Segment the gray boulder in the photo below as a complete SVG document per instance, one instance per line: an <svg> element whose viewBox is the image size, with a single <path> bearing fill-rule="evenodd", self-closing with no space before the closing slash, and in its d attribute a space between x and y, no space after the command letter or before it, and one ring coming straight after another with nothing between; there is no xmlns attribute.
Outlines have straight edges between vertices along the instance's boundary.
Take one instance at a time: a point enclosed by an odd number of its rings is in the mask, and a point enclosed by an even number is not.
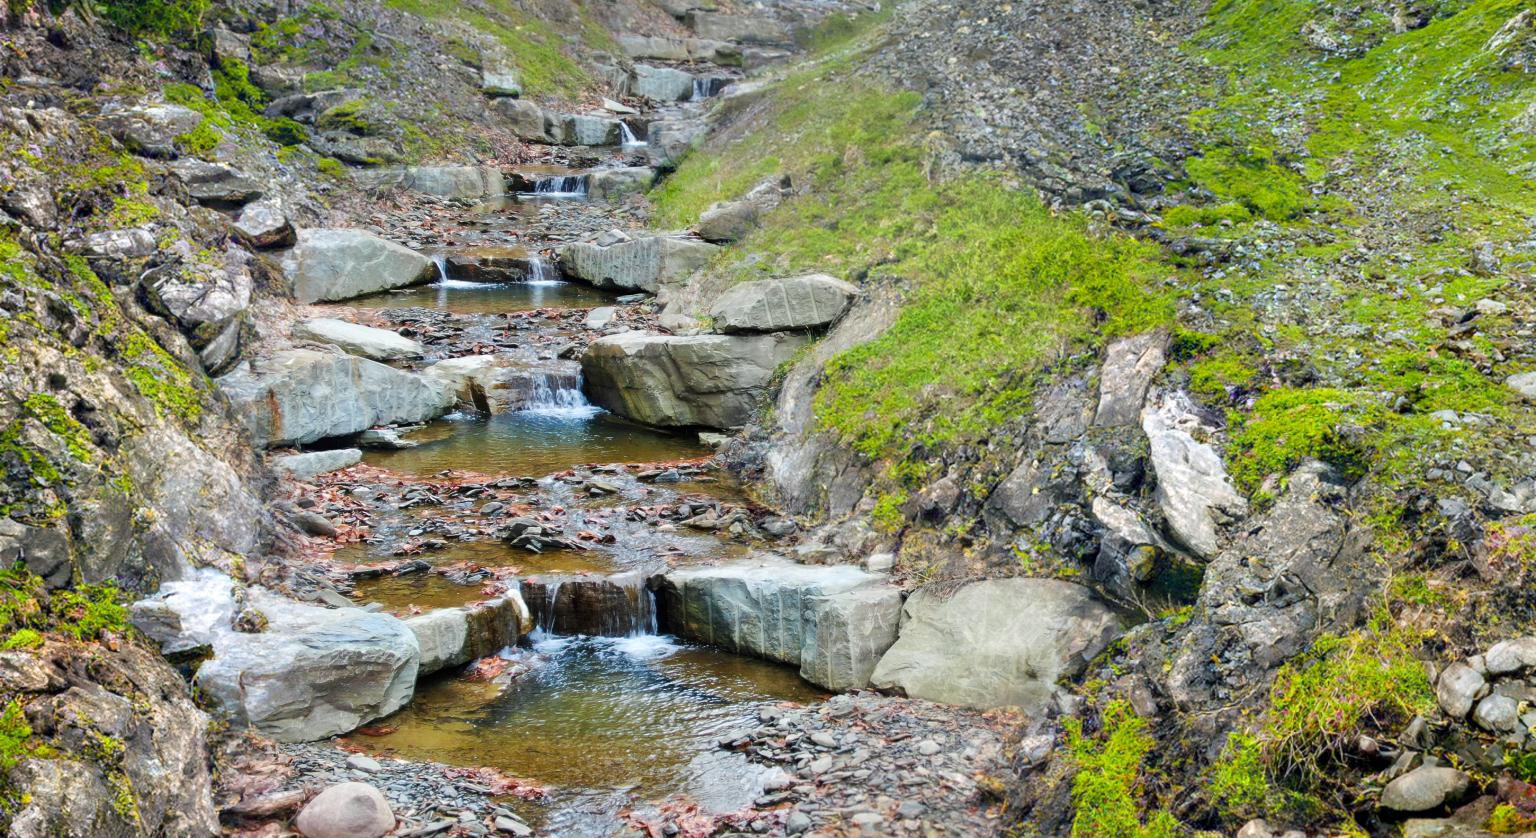
<svg viewBox="0 0 1536 838"><path fill-rule="evenodd" d="M695 229L696 234L707 241L716 242L730 242L742 239L758 226L762 215L777 207L788 193L790 182L786 175L766 180L759 184L738 200L714 204L703 212Z"/></svg>
<svg viewBox="0 0 1536 838"><path fill-rule="evenodd" d="M685 337L627 333L600 338L591 344L582 358L582 370L593 402L628 418L656 426L734 428L751 421L777 368L791 358L807 341L806 337L786 334L747 336L702 335Z"/></svg>
<svg viewBox="0 0 1536 838"><path fill-rule="evenodd" d="M630 78L629 89L633 95L658 101L669 102L684 101L692 96L694 87L694 76L684 71L667 67L659 67L635 64Z"/></svg>
<svg viewBox="0 0 1536 838"><path fill-rule="evenodd" d="M1389 782L1382 792L1380 802L1382 808L1399 813L1419 813L1438 809L1445 805L1458 802L1465 797L1471 785L1469 776L1458 770L1442 766L1422 766Z"/></svg>
<svg viewBox="0 0 1536 838"><path fill-rule="evenodd" d="M1247 503L1231 484L1221 457L1211 445L1196 440L1187 429L1200 426L1198 420L1179 397L1170 397L1158 405L1149 405L1142 415L1142 428L1149 442L1151 463L1157 478L1156 497L1174 539L1203 559L1210 559L1219 552L1218 526L1246 513Z"/></svg>
<svg viewBox="0 0 1536 838"><path fill-rule="evenodd" d="M1527 372L1508 376L1505 380L1505 385L1528 400L1536 401L1536 372Z"/></svg>
<svg viewBox="0 0 1536 838"><path fill-rule="evenodd" d="M158 248L158 244L153 232L145 228L128 228L93 233L77 243L77 248L87 256L98 258L124 260L144 258L155 253Z"/></svg>
<svg viewBox="0 0 1536 838"><path fill-rule="evenodd" d="M662 576L657 593L662 629L732 651L801 666L802 678L832 690L866 688L877 661L895 639L901 607L901 592L882 577L850 566L803 566L773 556L714 567L682 568Z"/></svg>
<svg viewBox="0 0 1536 838"><path fill-rule="evenodd" d="M1099 385L1099 401L1094 421L1097 426L1132 426L1139 420L1153 378L1160 372L1166 362L1170 335L1165 331L1159 330L1116 340L1107 348L1105 360L1101 369Z"/></svg>
<svg viewBox="0 0 1536 838"><path fill-rule="evenodd" d="M670 236L649 236L640 238L627 239L612 244L578 243L567 246L559 253L562 267L568 275L598 287L612 290L656 292L661 283L683 279L709 262L718 251L717 247L700 241Z"/></svg>
<svg viewBox="0 0 1536 838"><path fill-rule="evenodd" d="M203 115L187 107L169 104L153 104L136 106L104 112L100 121L101 128L135 153L152 158L173 159L180 155L174 143L176 139L196 129L203 122Z"/></svg>
<svg viewBox="0 0 1536 838"><path fill-rule="evenodd" d="M215 262L212 256L180 270L164 270L146 275L143 286L144 297L153 311L172 320L189 339L194 348L201 349L207 346L231 324L241 318L250 306L255 284L247 265L249 254L237 247L231 247Z"/></svg>
<svg viewBox="0 0 1536 838"><path fill-rule="evenodd" d="M610 201L648 190L655 179L656 171L649 167L620 167L593 171L588 179L588 195L591 200L600 201Z"/></svg>
<svg viewBox="0 0 1536 838"><path fill-rule="evenodd" d="M449 667L461 665L514 645L534 628L528 607L519 593L511 592L498 598L466 607L438 609L406 620L405 624L416 637L420 649L419 678Z"/></svg>
<svg viewBox="0 0 1536 838"><path fill-rule="evenodd" d="M250 601L268 619L268 630L260 634L220 633L214 641L214 657L199 668L194 682L234 727L249 727L280 742L313 741L344 733L402 708L413 696L420 652L415 635L398 618L354 608L330 609L296 603L257 589Z"/></svg>
<svg viewBox="0 0 1536 838"><path fill-rule="evenodd" d="M564 115L558 119L558 135L553 137L558 144L581 146L615 146L620 144L622 139L622 130L619 119L587 114Z"/></svg>
<svg viewBox="0 0 1536 838"><path fill-rule="evenodd" d="M296 301L305 304L321 301L337 301L427 281L436 276L436 268L427 257L368 232L354 229L311 229L300 232L297 245L284 261L284 266L291 280Z"/></svg>
<svg viewBox="0 0 1536 838"><path fill-rule="evenodd" d="M652 165L663 170L673 170L708 132L708 126L703 119L685 119L681 120L659 120L651 122L647 128L647 154Z"/></svg>
<svg viewBox="0 0 1536 838"><path fill-rule="evenodd" d="M709 313L717 330L724 333L767 332L822 328L830 325L842 316L859 292L855 286L827 275L813 274L804 276L740 283L730 288L715 301Z"/></svg>
<svg viewBox="0 0 1536 838"><path fill-rule="evenodd" d="M298 832L306 838L381 838L395 829L395 817L387 800L379 790L370 785L359 782L348 782L332 786L323 791L303 807L295 822Z"/></svg>
<svg viewBox="0 0 1536 838"><path fill-rule="evenodd" d="M1042 711L1051 699L1058 679L1075 675L1121 632L1115 613L1099 602L1082 586L1060 580L1015 578L987 580L971 584L947 596L931 588L920 589L905 602L898 640L881 659L871 678L875 688L900 691L910 697L985 709L1014 706L1033 714Z"/></svg>
<svg viewBox="0 0 1536 838"><path fill-rule="evenodd" d="M1474 704L1488 692L1488 687L1484 676L1464 661L1457 661L1448 666L1440 675L1436 685L1436 697L1441 709L1454 719L1464 719L1471 710Z"/></svg>
<svg viewBox="0 0 1536 838"><path fill-rule="evenodd" d="M351 467L361 461L362 454L360 450L355 448L342 449L295 454L274 458L271 464L274 471L291 476L297 480L304 480L328 473Z"/></svg>
<svg viewBox="0 0 1536 838"><path fill-rule="evenodd" d="M252 202L264 194L262 186L255 180L226 165L189 159L171 163L171 172L183 182L190 197L204 205L221 209L233 209Z"/></svg>
<svg viewBox="0 0 1536 838"><path fill-rule="evenodd" d="M232 227L237 237L253 249L272 249L290 247L297 242L297 232L279 203L271 199L263 199L246 205Z"/></svg>
<svg viewBox="0 0 1536 838"><path fill-rule="evenodd" d="M526 100L503 98L495 101L491 108L507 122L509 130L523 140L540 143L550 143L554 141L554 132L552 128L552 118L537 104Z"/></svg>
<svg viewBox="0 0 1536 838"><path fill-rule="evenodd" d="M376 425L422 422L442 414L453 401L452 393L441 385L417 375L351 355L311 349L291 349L243 364L217 381L257 445L270 447L310 443L324 438L354 434Z"/></svg>
<svg viewBox="0 0 1536 838"><path fill-rule="evenodd" d="M402 184L406 189L421 194L444 198L474 200L505 195L506 190L505 181L499 169L489 166L440 166L436 167L414 167L405 171Z"/></svg>
<svg viewBox="0 0 1536 838"><path fill-rule="evenodd" d="M521 95L522 90L520 81L515 72L502 68L491 69L487 68L482 73L481 90L485 95L493 97L517 97Z"/></svg>
<svg viewBox="0 0 1536 838"><path fill-rule="evenodd" d="M1484 655L1485 665L1490 675L1505 675L1536 667L1536 636L1527 636L1495 643Z"/></svg>
<svg viewBox="0 0 1536 838"><path fill-rule="evenodd" d="M622 34L617 36L619 47L628 58L681 62L689 61L692 57L687 42L681 39L656 36Z"/></svg>
<svg viewBox="0 0 1536 838"><path fill-rule="evenodd" d="M315 318L295 325L292 331L294 338L332 344L351 354L377 361L386 361L420 357L423 353L423 346L417 341L404 337L393 331L371 327L331 318Z"/></svg>

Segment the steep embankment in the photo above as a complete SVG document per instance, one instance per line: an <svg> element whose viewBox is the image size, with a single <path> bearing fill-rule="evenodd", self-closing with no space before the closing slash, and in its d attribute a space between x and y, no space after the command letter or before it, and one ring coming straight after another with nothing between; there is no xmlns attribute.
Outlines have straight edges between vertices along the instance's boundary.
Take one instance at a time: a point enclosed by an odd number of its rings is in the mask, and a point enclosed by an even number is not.
<svg viewBox="0 0 1536 838"><path fill-rule="evenodd" d="M911 5L762 91L737 97L715 114L719 129L655 196L663 223L690 226L713 201L736 200L765 177L788 177L795 189L674 300L663 320L685 327L733 282L820 270L860 282L866 297L823 344L789 370L773 412L734 454L773 499L822 528L808 535L828 556L898 552L897 570L914 584L986 574L1077 577L1149 618L1090 671L1082 692L1102 714L1100 739L1074 736L1054 764L1024 770L1017 805L1042 833L1159 834L1185 826L1232 829L1259 815L1281 824L1387 832L1406 814L1442 810L1443 792L1408 803L1385 785L1425 758L1455 763L1499 794L1464 816L1469 828L1518 825L1523 738L1433 694L1439 669L1529 628L1524 517L1532 511L1528 356L1532 13L1515 3L1436 4L1386 12L1327 4L1225 2L1198 13L1181 6Z"/></svg>

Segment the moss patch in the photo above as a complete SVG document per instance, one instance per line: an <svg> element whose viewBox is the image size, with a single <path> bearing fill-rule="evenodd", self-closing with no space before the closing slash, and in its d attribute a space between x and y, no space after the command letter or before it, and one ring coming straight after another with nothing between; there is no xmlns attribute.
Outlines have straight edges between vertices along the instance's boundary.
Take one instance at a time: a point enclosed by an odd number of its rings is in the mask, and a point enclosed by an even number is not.
<svg viewBox="0 0 1536 838"><path fill-rule="evenodd" d="M1071 834L1075 838L1171 838L1182 833L1178 822L1167 811L1156 811L1144 816L1145 764L1156 743L1143 719L1139 718L1125 701L1112 701L1105 708L1102 718L1102 730L1097 738L1084 734L1081 720L1071 717L1064 719L1068 750L1076 768L1071 791L1075 812Z"/></svg>

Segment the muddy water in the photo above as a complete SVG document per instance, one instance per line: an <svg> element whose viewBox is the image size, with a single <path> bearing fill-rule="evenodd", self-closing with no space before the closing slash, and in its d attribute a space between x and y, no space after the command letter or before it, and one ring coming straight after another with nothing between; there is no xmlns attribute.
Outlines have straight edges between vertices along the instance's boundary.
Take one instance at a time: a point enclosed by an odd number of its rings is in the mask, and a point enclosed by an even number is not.
<svg viewBox="0 0 1536 838"><path fill-rule="evenodd" d="M353 740L376 753L470 765L487 765L555 786L544 804L519 804L523 814L553 835L607 835L617 824L616 811L632 794L645 801L684 792L717 813L741 809L761 793L762 770L737 754L718 749L715 741L732 730L755 720L759 708L781 701L810 702L826 697L787 668L651 636L619 639L545 638L526 653L536 667L505 687L448 678L421 683L411 706L379 724L392 733Z"/></svg>
<svg viewBox="0 0 1536 838"><path fill-rule="evenodd" d="M369 451L364 456L365 463L414 475L428 475L447 469L465 470L494 475L541 476L586 463L649 462L707 456L711 451L691 435L670 434L631 424L605 413L590 410L565 412L518 411L484 418L464 417L440 420L410 438L422 441L419 447L395 451Z"/></svg>
<svg viewBox="0 0 1536 838"><path fill-rule="evenodd" d="M581 284L559 281L488 283L449 280L388 292L350 301L346 304L359 308L372 309L417 307L468 315L495 315L546 308L589 308L613 304L613 296Z"/></svg>

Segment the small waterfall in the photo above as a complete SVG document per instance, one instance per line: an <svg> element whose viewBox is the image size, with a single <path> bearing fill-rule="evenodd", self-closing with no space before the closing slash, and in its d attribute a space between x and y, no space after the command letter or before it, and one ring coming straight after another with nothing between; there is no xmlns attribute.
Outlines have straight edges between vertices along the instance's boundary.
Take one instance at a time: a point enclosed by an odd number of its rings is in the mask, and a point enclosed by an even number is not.
<svg viewBox="0 0 1536 838"><path fill-rule="evenodd" d="M537 625L540 636L575 635L616 638L655 637L659 628L655 595L647 588L645 572L635 570L600 578L571 578L529 582L538 589L524 588L525 594L536 600L541 596Z"/></svg>
<svg viewBox="0 0 1536 838"><path fill-rule="evenodd" d="M585 175L566 175L540 178L534 181L534 189L532 194L547 198L578 198L585 199L588 194L589 177Z"/></svg>
<svg viewBox="0 0 1536 838"><path fill-rule="evenodd" d="M627 122L620 120L621 132L621 146L628 148L644 147L648 145L647 141L639 139ZM698 82L696 78L695 85L696 90Z"/></svg>
<svg viewBox="0 0 1536 838"><path fill-rule="evenodd" d="M691 99L697 101L711 98L720 94L734 79L726 76L696 76L693 81L693 89Z"/></svg>
<svg viewBox="0 0 1536 838"><path fill-rule="evenodd" d="M562 282L560 270L554 263L541 256L532 256L527 261L528 267L527 282L535 284L554 284Z"/></svg>
<svg viewBox="0 0 1536 838"><path fill-rule="evenodd" d="M449 279L448 256L444 253L435 253L430 257L436 267L439 281L446 281Z"/></svg>
<svg viewBox="0 0 1536 838"><path fill-rule="evenodd" d="M601 410L590 403L583 392L580 374L561 371L535 372L531 391L523 412L536 415L567 419L587 419Z"/></svg>

